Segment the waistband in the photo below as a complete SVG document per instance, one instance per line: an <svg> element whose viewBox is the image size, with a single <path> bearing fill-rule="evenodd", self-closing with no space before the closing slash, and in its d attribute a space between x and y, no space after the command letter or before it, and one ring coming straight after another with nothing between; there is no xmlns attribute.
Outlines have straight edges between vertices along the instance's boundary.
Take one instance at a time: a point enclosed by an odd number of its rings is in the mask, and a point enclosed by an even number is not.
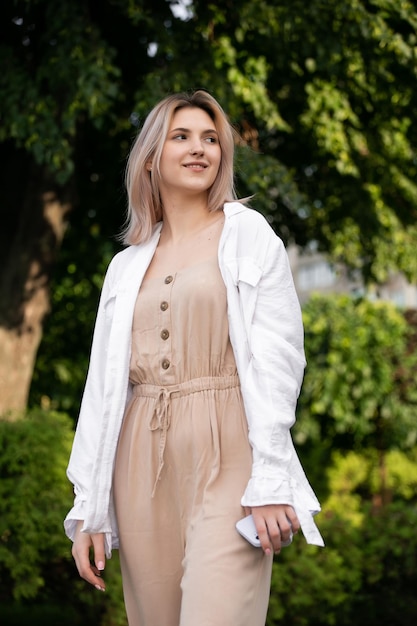
<svg viewBox="0 0 417 626"><path fill-rule="evenodd" d="M161 398L161 394L166 395L170 398L183 396L207 390L223 390L235 387L240 385L238 374L228 376L198 377L181 383L170 385L160 385L148 383L140 383L133 386L133 395L141 397Z"/></svg>

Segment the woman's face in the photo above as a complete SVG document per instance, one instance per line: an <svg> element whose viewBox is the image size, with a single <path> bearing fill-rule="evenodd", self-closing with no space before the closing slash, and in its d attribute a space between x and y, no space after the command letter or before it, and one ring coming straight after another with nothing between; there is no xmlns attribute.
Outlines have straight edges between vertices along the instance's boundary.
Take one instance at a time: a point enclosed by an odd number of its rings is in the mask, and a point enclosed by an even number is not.
<svg viewBox="0 0 417 626"><path fill-rule="evenodd" d="M180 194L193 195L206 194L214 182L218 173L221 160L221 149L217 132L213 120L204 110L194 107L184 107L176 112L173 116L161 156L160 165L160 172L161 176L160 187L161 194L175 192Z"/></svg>

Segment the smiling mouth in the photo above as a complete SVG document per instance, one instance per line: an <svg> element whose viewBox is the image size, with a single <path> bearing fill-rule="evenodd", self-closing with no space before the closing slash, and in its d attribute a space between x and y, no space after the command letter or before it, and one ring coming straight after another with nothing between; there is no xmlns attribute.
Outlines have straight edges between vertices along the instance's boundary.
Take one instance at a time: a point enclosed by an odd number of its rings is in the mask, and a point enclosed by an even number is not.
<svg viewBox="0 0 417 626"><path fill-rule="evenodd" d="M189 164L185 164L185 167L189 169L199 170L203 170L207 168L208 167L206 164L200 163L193 163Z"/></svg>

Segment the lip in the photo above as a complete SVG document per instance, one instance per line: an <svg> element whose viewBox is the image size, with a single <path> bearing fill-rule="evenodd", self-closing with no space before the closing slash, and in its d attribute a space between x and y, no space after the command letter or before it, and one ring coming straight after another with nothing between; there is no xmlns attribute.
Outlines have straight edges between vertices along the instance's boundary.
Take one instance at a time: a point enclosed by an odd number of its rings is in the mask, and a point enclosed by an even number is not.
<svg viewBox="0 0 417 626"><path fill-rule="evenodd" d="M184 164L184 167L192 169L194 168L198 169L198 168L202 169L206 169L208 167L208 163L199 161L192 161L194 162L189 162Z"/></svg>

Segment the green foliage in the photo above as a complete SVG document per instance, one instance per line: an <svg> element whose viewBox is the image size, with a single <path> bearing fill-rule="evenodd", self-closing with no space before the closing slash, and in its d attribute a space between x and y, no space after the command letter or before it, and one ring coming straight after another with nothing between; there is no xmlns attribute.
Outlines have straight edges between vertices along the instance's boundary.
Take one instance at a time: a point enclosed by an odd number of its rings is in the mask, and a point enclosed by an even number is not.
<svg viewBox="0 0 417 626"><path fill-rule="evenodd" d="M288 168L272 156L264 154L260 154L246 145L238 147L236 151L236 167L238 191L240 197L254 196L249 204L261 212L279 233L286 244L295 237L302 237L305 226L305 218L309 212L309 202L306 196L301 193L294 179L294 173Z"/></svg>
<svg viewBox="0 0 417 626"><path fill-rule="evenodd" d="M354 299L345 295L328 297L318 296L312 298L303 309L308 364L299 407L300 425L295 435L299 442L309 438L329 448L335 444L342 449L354 446L371 445L382 451L397 446L402 450L416 444L417 432L412 374L416 367L416 353L407 354L408 337L410 330L402 313L389 303L371 301L364 299Z"/></svg>
<svg viewBox="0 0 417 626"><path fill-rule="evenodd" d="M399 268L411 278L417 277L416 244L417 189L416 126L413 122L417 96L415 65L417 10L409 0L344 1L336 3L245 0L236 5L224 0L193 0L186 19L175 17L170 8L177 3L163 0L115 0L92 7L81 0L59 2L59 7L45 0L18 0L2 4L2 43L0 53L3 71L0 77L1 142L24 149L59 182L70 182L73 199L87 206L79 194L76 168L82 163L85 175L109 176L120 189L122 164L136 129L152 105L169 92L204 87L216 95L247 142L258 154L257 173L249 156L247 172L243 159L238 184L242 196L259 192L259 204L285 239L292 238L302 245L313 240L334 258L362 271L367 281L383 281L391 270ZM115 205L105 202L101 219L109 220ZM266 182L279 183L284 178L284 188L265 191ZM88 141L92 128L98 131L93 142ZM278 177L270 175L275 165Z"/></svg>
<svg viewBox="0 0 417 626"><path fill-rule="evenodd" d="M361 581L361 572L357 559L361 557L358 545L359 533L353 532L351 527L347 526L343 530L344 545L341 553L334 547L327 547L323 550L308 546L304 546L302 538L296 538L289 550L284 550L274 563L267 626L274 626L286 623L290 626L332 626L336 624L348 624L352 606L352 599L360 587ZM340 521L339 524L334 524L334 532L339 531L342 525ZM322 524L323 530L327 530L327 537L330 529Z"/></svg>
<svg viewBox="0 0 417 626"><path fill-rule="evenodd" d="M71 555L71 544L64 534L63 520L73 501L72 488L65 473L73 437L73 424L66 415L52 411L33 410L13 421L5 418L0 420L0 607L2 617L11 625L21 626L28 623L43 625L60 623L83 626L87 621L96 622L99 615L102 626L125 626L126 620L121 588L121 580L117 552L106 566L107 593L100 594L79 577Z"/></svg>
<svg viewBox="0 0 417 626"><path fill-rule="evenodd" d="M355 464L351 458L347 463L338 455L330 468L332 488L331 498L324 502L323 513L317 517L326 542L326 549L321 549L306 545L301 538L296 537L291 547L284 549L274 562L271 596L267 625L274 626L285 624L292 626L350 626L353 622L359 626L410 626L415 623L417 612L415 589L417 582L417 540L415 530L417 520L416 497L417 449L413 453L412 470L414 475L413 496L409 502L403 500L399 491L396 501L383 507L376 508L359 492L367 483L370 488L372 465L368 456L355 455ZM389 481L394 480L395 466L389 465ZM402 462L407 464L407 458L402 454Z"/></svg>
<svg viewBox="0 0 417 626"><path fill-rule="evenodd" d="M333 452L331 463L327 470L328 490L329 494L325 503L325 510L328 515L344 518L352 527L361 528L366 524L367 511L365 503L372 503L374 510L380 512L383 507L390 504L394 501L401 501L415 505L417 489L417 447L406 453L393 449L381 455L376 449L366 449L360 452L350 451L343 454L339 451Z"/></svg>
<svg viewBox="0 0 417 626"><path fill-rule="evenodd" d="M73 172L73 153L78 125L82 116L87 116L96 126L101 127L119 95L118 82L120 70L114 63L115 52L102 37L98 29L88 18L85 3L66 2L61 4L59 10L50 2L15 2L13 7L2 7L9 22L7 37L0 47L0 62L3 69L0 78L2 124L0 131L0 141L13 140L16 146L24 148L31 153L38 164L47 164L60 182L66 182Z"/></svg>
<svg viewBox="0 0 417 626"><path fill-rule="evenodd" d="M0 422L0 566L3 594L6 589L6 579L10 577L8 589L16 599L33 598L45 584L44 564L49 561L52 568L68 558L69 546L62 530L62 522L71 501L71 488L65 474L72 438L71 422L62 414L34 411L15 421L4 419Z"/></svg>
<svg viewBox="0 0 417 626"><path fill-rule="evenodd" d="M259 0L255 2L244 2L233 8L226 2L213 2L203 11L202 2L193 2L196 22L210 38L217 71L226 71L232 95L225 94L228 109L243 130L252 128L252 145L288 168L299 191L308 198L308 212L303 211L305 219L303 232L293 229L294 219L287 222L300 244L313 239L335 258L361 270L366 279L380 281L385 279L390 269L399 267L409 276L416 276L415 245L416 187L415 131L413 127L416 93L415 56L417 13L411 2L350 2L324 3L320 0L270 3ZM278 217L283 204L278 203L275 213ZM258 179L262 181L261 159Z"/></svg>

